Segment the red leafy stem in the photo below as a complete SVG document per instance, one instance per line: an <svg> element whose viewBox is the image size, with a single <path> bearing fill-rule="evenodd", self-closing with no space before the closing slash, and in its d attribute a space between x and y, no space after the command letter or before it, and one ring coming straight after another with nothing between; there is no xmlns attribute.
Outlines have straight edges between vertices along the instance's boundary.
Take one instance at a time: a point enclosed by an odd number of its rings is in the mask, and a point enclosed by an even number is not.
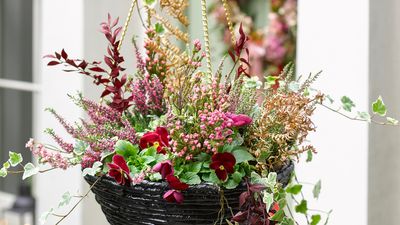
<svg viewBox="0 0 400 225"><path fill-rule="evenodd" d="M92 62L90 63L84 60L78 59L70 59L64 49L59 53L57 52L53 55L47 55L46 58L50 58L54 59L47 64L49 66L53 66L61 64L75 69L65 69L66 72L77 72L91 77L96 85L104 85L104 90L101 95L102 98L112 94L112 102L109 103L110 107L122 112L128 108L131 104L132 96L125 98L124 95L125 92L123 88L127 81L127 75L125 74L120 77L121 72L125 70L121 65L124 61L124 59L120 54L119 49L118 51L119 42L117 38L121 31L122 27L115 28L118 23L118 18L112 21L110 15L108 15L108 21L101 23L101 31L105 36L109 43L107 49L107 55L104 56L104 62L110 69L105 69L100 66L101 62Z"/></svg>
<svg viewBox="0 0 400 225"><path fill-rule="evenodd" d="M266 207L265 203L262 202L261 192L267 188L263 185L259 184L251 184L246 180L247 186L247 190L240 195L239 200L239 206L241 210L233 216L232 221L239 222L240 224L253 225L274 225L275 223L274 221L270 221L267 214L265 209Z"/></svg>
<svg viewBox="0 0 400 225"><path fill-rule="evenodd" d="M249 39L249 37L244 33L243 28L241 23L240 25L239 32L240 36L235 45L232 52L232 50L229 50L228 52L230 56L235 63L242 62L238 68L237 67L236 75L237 79L241 74L245 74L248 77L250 77L248 70L250 68L249 57L249 51L246 45L246 44ZM247 52L246 53L246 58L241 56L243 51ZM246 65L247 67L243 66Z"/></svg>

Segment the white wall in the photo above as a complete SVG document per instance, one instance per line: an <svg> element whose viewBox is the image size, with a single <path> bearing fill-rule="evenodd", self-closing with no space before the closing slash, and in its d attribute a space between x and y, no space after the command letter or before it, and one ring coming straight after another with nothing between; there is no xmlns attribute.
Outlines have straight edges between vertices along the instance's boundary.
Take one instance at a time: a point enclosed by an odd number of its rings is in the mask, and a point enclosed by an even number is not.
<svg viewBox="0 0 400 225"><path fill-rule="evenodd" d="M42 56L65 48L71 56L78 58L83 57L83 5L81 0L35 0L35 40L34 65L40 65L35 68L35 82L41 85L41 90L39 94L35 95L34 102L34 137L39 140L46 143L52 143L48 136L43 133L44 128L54 128L56 132L67 137L67 135L54 118L48 113L44 112L45 107L52 107L66 117L68 120L73 121L82 116L81 112L69 99L66 94L73 93L83 88L83 80L81 76L62 72L60 68L49 68L45 65L47 60L42 60ZM81 178L79 168L75 168L67 172L63 171L54 171L37 176L34 182L35 194L38 201L37 214L39 215L43 212L57 205L63 193L67 191L76 192L81 189ZM78 208L63 224L70 224L79 225L81 216L81 208ZM47 224L55 224L55 220L51 219Z"/></svg>
<svg viewBox="0 0 400 225"><path fill-rule="evenodd" d="M324 71L322 76L315 85L325 92L334 96L339 100L342 95L351 96L356 103L358 109L365 110L368 106L368 69L369 5L367 0L338 0L334 1L328 0L309 0L299 2L298 53L297 59L298 73L306 75L310 72ZM317 204L312 204L309 208L320 208L326 210L334 209L329 224L352 224L363 225L367 224L367 187L368 133L366 124L347 120L321 107L315 114L314 121L317 126L317 132L312 135L311 142L315 144L319 152L314 158L313 162L309 164L304 164L304 158L301 166L297 167L299 180L315 183L318 179L322 179L322 192Z"/></svg>

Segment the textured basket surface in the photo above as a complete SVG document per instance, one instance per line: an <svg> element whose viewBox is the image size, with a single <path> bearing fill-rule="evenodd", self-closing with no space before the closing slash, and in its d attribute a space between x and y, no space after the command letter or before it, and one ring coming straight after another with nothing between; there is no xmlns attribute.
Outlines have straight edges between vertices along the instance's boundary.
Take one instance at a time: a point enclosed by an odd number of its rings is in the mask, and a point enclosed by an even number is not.
<svg viewBox="0 0 400 225"><path fill-rule="evenodd" d="M111 225L175 225L210 225L215 223L221 208L219 188L215 185L207 184L194 185L187 190L183 192L185 199L182 204L170 203L165 201L162 196L169 188L165 182L153 182L145 181L137 185L129 187L121 186L114 182L111 178L104 176L96 183L92 190L106 217ZM239 200L239 195L247 189L243 185L233 190L224 190L224 195L234 213L238 212ZM286 185L294 168L292 162L278 172L278 181ZM87 176L85 178L90 185L96 181L97 177ZM225 217L230 219L231 215L229 209L225 208Z"/></svg>

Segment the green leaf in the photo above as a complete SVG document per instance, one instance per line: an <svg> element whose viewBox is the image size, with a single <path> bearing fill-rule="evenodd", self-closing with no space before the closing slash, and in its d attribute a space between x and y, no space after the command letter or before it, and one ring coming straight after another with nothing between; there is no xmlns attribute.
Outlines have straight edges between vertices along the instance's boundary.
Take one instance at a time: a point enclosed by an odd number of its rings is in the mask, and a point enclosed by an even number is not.
<svg viewBox="0 0 400 225"><path fill-rule="evenodd" d="M232 179L229 179L224 183L224 187L227 189L235 189L239 184L239 183Z"/></svg>
<svg viewBox="0 0 400 225"><path fill-rule="evenodd" d="M356 106L355 105L353 101L348 97L347 96L343 96L341 99L343 109L349 112L351 112L352 108Z"/></svg>
<svg viewBox="0 0 400 225"><path fill-rule="evenodd" d="M275 186L277 182L277 173L273 172L270 172L268 175L267 179L267 183L265 185L269 187L271 189L273 189Z"/></svg>
<svg viewBox="0 0 400 225"><path fill-rule="evenodd" d="M160 173L154 173L149 176L150 181L159 181L163 178L162 177Z"/></svg>
<svg viewBox="0 0 400 225"><path fill-rule="evenodd" d="M144 163L148 165L149 164L156 161L156 159L152 156L142 156L143 160L144 158Z"/></svg>
<svg viewBox="0 0 400 225"><path fill-rule="evenodd" d="M281 209L277 211L270 219L270 220L280 222L282 221L285 215L284 211Z"/></svg>
<svg viewBox="0 0 400 225"><path fill-rule="evenodd" d="M62 195L62 200L59 202L58 207L60 207L65 206L69 204L72 198L72 194L71 196L70 192L67 192Z"/></svg>
<svg viewBox="0 0 400 225"><path fill-rule="evenodd" d="M306 214L307 214L308 207L307 206L307 201L303 199L296 207L295 205L295 211L299 213Z"/></svg>
<svg viewBox="0 0 400 225"><path fill-rule="evenodd" d="M42 223L42 225L45 224L48 219L49 216L52 215L53 211L54 213L54 209L52 207L49 211L42 213L39 219L41 225Z"/></svg>
<svg viewBox="0 0 400 225"><path fill-rule="evenodd" d="M266 191L263 191L263 197L262 199L266 206L266 212L269 212L270 208L274 201L274 198L273 193L270 193Z"/></svg>
<svg viewBox="0 0 400 225"><path fill-rule="evenodd" d="M279 77L277 76L269 76L265 77L265 83L267 87L271 87L271 86L275 85L276 81Z"/></svg>
<svg viewBox="0 0 400 225"><path fill-rule="evenodd" d="M373 101L372 108L373 113L374 113L381 116L385 116L387 111L386 107L383 101L381 96L379 96L379 97L374 103Z"/></svg>
<svg viewBox="0 0 400 225"><path fill-rule="evenodd" d="M82 177L83 176L89 175L94 176L99 172L101 171L101 166L103 165L100 161L96 161L93 165L92 168L85 168L82 173Z"/></svg>
<svg viewBox="0 0 400 225"><path fill-rule="evenodd" d="M307 153L307 157L306 162L311 162L313 158L313 152L310 150L308 150Z"/></svg>
<svg viewBox="0 0 400 225"><path fill-rule="evenodd" d="M240 183L242 180L243 175L240 173L240 172L236 171L232 174L232 178L236 183Z"/></svg>
<svg viewBox="0 0 400 225"><path fill-rule="evenodd" d="M362 119L368 122L371 122L371 115L367 112L358 112L358 116Z"/></svg>
<svg viewBox="0 0 400 225"><path fill-rule="evenodd" d="M198 173L191 172L187 172L185 173L181 176L180 177L181 180L186 183L190 185L194 185L199 184L201 183L201 179L200 178L197 174Z"/></svg>
<svg viewBox="0 0 400 225"><path fill-rule="evenodd" d="M8 161L4 163L3 166L5 169L11 168L10 167L10 163Z"/></svg>
<svg viewBox="0 0 400 225"><path fill-rule="evenodd" d="M21 163L23 161L23 157L22 156L20 153L10 152L9 153L9 161L12 167L14 167Z"/></svg>
<svg viewBox="0 0 400 225"><path fill-rule="evenodd" d="M293 219L291 218L285 217L279 225L295 225L295 223Z"/></svg>
<svg viewBox="0 0 400 225"><path fill-rule="evenodd" d="M318 214L314 215L311 216L311 221L310 225L317 225L321 220L321 216Z"/></svg>
<svg viewBox="0 0 400 225"><path fill-rule="evenodd" d="M139 151L139 155L142 156L152 156L154 157L157 153L157 151L155 147L150 147L146 149L141 151L140 153Z"/></svg>
<svg viewBox="0 0 400 225"><path fill-rule="evenodd" d="M188 168L187 169L188 172L199 173L202 167L203 163L201 162L197 162L189 164Z"/></svg>
<svg viewBox="0 0 400 225"><path fill-rule="evenodd" d="M156 33L161 34L162 34L166 31L165 30L162 24L158 23L155 24L155 29Z"/></svg>
<svg viewBox="0 0 400 225"><path fill-rule="evenodd" d="M237 149L239 150L235 150L231 153L235 156L236 162L237 164L240 163L247 161L250 161L255 159L247 150L241 149Z"/></svg>
<svg viewBox="0 0 400 225"><path fill-rule="evenodd" d="M88 146L88 144L82 141L77 141L75 144L73 152L77 155L83 155L86 150Z"/></svg>
<svg viewBox="0 0 400 225"><path fill-rule="evenodd" d="M318 199L321 189L321 180L319 180L315 185L313 189L313 194L314 198Z"/></svg>
<svg viewBox="0 0 400 225"><path fill-rule="evenodd" d="M398 125L399 123L399 121L393 118L389 117L385 118L387 119L387 122L393 125Z"/></svg>
<svg viewBox="0 0 400 225"><path fill-rule="evenodd" d="M302 189L302 185L298 184L294 185L293 185L287 188L286 191L288 193L290 193L296 195L300 193Z"/></svg>
<svg viewBox="0 0 400 225"><path fill-rule="evenodd" d="M25 180L25 179L30 177L39 173L39 168L35 166L35 165L31 163L27 163L24 167L24 171L22 179Z"/></svg>
<svg viewBox="0 0 400 225"><path fill-rule="evenodd" d="M6 168L4 167L0 169L0 177L6 177L8 173Z"/></svg>
<svg viewBox="0 0 400 225"><path fill-rule="evenodd" d="M137 155L139 151L138 147L133 145L133 144L128 141L122 140L118 140L114 147L115 147L116 153L125 157L123 158L128 158L132 156L136 156Z"/></svg>
<svg viewBox="0 0 400 225"><path fill-rule="evenodd" d="M148 5L152 5L157 1L155 0L144 0L145 4Z"/></svg>

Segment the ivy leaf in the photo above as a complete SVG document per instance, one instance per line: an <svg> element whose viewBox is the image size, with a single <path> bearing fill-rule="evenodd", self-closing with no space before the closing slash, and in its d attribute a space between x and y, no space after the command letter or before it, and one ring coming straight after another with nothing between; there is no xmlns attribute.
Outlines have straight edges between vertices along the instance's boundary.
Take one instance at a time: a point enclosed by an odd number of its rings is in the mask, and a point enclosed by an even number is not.
<svg viewBox="0 0 400 225"><path fill-rule="evenodd" d="M387 122L393 125L398 125L399 123L399 121L393 118L389 117L385 118L387 119Z"/></svg>
<svg viewBox="0 0 400 225"><path fill-rule="evenodd" d="M156 33L161 34L163 34L165 31L165 29L162 24L158 23L155 24L155 29Z"/></svg>
<svg viewBox="0 0 400 225"><path fill-rule="evenodd" d="M21 163L23 161L23 157L22 156L20 153L10 152L9 153L9 161L12 167L14 167Z"/></svg>
<svg viewBox="0 0 400 225"><path fill-rule="evenodd" d="M31 163L27 163L24 167L24 171L22 179L25 180L25 179L30 177L39 173L39 168L35 166L35 165Z"/></svg>
<svg viewBox="0 0 400 225"><path fill-rule="evenodd" d="M0 177L6 177L8 173L6 168L4 167L0 169Z"/></svg>
<svg viewBox="0 0 400 225"><path fill-rule="evenodd" d="M65 206L69 204L72 198L72 195L68 192L67 192L62 195L62 199L59 203L58 207L60 207Z"/></svg>
<svg viewBox="0 0 400 225"><path fill-rule="evenodd" d="M225 188L228 189L235 189L239 184L239 183L232 179L228 179L224 185Z"/></svg>
<svg viewBox="0 0 400 225"><path fill-rule="evenodd" d="M236 171L232 174L232 178L236 183L240 183L242 180L243 175L240 173L240 172Z"/></svg>
<svg viewBox="0 0 400 225"><path fill-rule="evenodd" d="M308 150L307 153L307 157L306 162L311 162L313 158L313 152L310 150Z"/></svg>
<svg viewBox="0 0 400 225"><path fill-rule="evenodd" d="M92 168L85 168L82 173L82 176L91 175L89 176L94 176L99 172L101 171L101 166L103 165L100 161L96 161L93 165Z"/></svg>
<svg viewBox="0 0 400 225"><path fill-rule="evenodd" d="M82 141L77 141L75 144L73 152L77 155L83 155L83 154L87 148L88 146L88 144Z"/></svg>
<svg viewBox="0 0 400 225"><path fill-rule="evenodd" d="M358 112L358 116L362 119L368 122L371 122L371 117L369 113L367 112Z"/></svg>
<svg viewBox="0 0 400 225"><path fill-rule="evenodd" d="M265 78L265 83L268 88L276 84L276 79L277 81L279 77L277 76L268 76L266 77Z"/></svg>
<svg viewBox="0 0 400 225"><path fill-rule="evenodd" d="M296 195L300 193L302 189L302 185L298 184L297 185L293 185L287 188L286 191L288 193L290 193Z"/></svg>
<svg viewBox="0 0 400 225"><path fill-rule="evenodd" d="M314 198L318 199L321 189L321 180L319 180L315 185L313 189L313 194Z"/></svg>
<svg viewBox="0 0 400 225"><path fill-rule="evenodd" d="M306 214L307 214L308 207L307 206L307 201L303 199L296 207L295 205L295 211L299 213Z"/></svg>
<svg viewBox="0 0 400 225"><path fill-rule="evenodd" d="M45 224L48 219L49 216L52 215L53 211L54 213L54 209L52 207L49 211L45 212L42 214L41 215L39 220L41 225Z"/></svg>
<svg viewBox="0 0 400 225"><path fill-rule="evenodd" d="M269 187L271 189L273 189L275 186L277 182L277 173L273 172L270 172L268 175L267 179L267 183L265 185Z"/></svg>
<svg viewBox="0 0 400 225"><path fill-rule="evenodd" d="M263 191L263 199L262 199L266 206L266 212L269 212L269 210L274 201L274 198L272 193L268 193L267 191Z"/></svg>
<svg viewBox="0 0 400 225"><path fill-rule="evenodd" d="M237 164L242 162L254 160L255 159L248 151L243 149L238 149L240 150L235 150L231 153L235 156L236 162Z"/></svg>
<svg viewBox="0 0 400 225"><path fill-rule="evenodd" d="M347 96L343 96L341 99L343 109L349 112L351 112L352 108L356 106L355 105L353 101L348 97Z"/></svg>
<svg viewBox="0 0 400 225"><path fill-rule="evenodd" d="M124 158L128 158L132 156L136 156L137 155L139 151L138 147L133 145L133 144L128 141L122 140L118 140L114 146L117 153L118 154L124 156Z"/></svg>
<svg viewBox="0 0 400 225"><path fill-rule="evenodd" d="M3 166L5 169L11 168L10 167L10 163L8 161L4 163Z"/></svg>
<svg viewBox="0 0 400 225"><path fill-rule="evenodd" d="M318 214L314 215L311 216L311 221L310 225L317 225L321 220L321 216Z"/></svg>
<svg viewBox="0 0 400 225"><path fill-rule="evenodd" d="M373 113L374 113L381 116L385 116L387 111L386 107L383 101L381 96L379 96L379 97L374 103L373 101L372 107Z"/></svg>

